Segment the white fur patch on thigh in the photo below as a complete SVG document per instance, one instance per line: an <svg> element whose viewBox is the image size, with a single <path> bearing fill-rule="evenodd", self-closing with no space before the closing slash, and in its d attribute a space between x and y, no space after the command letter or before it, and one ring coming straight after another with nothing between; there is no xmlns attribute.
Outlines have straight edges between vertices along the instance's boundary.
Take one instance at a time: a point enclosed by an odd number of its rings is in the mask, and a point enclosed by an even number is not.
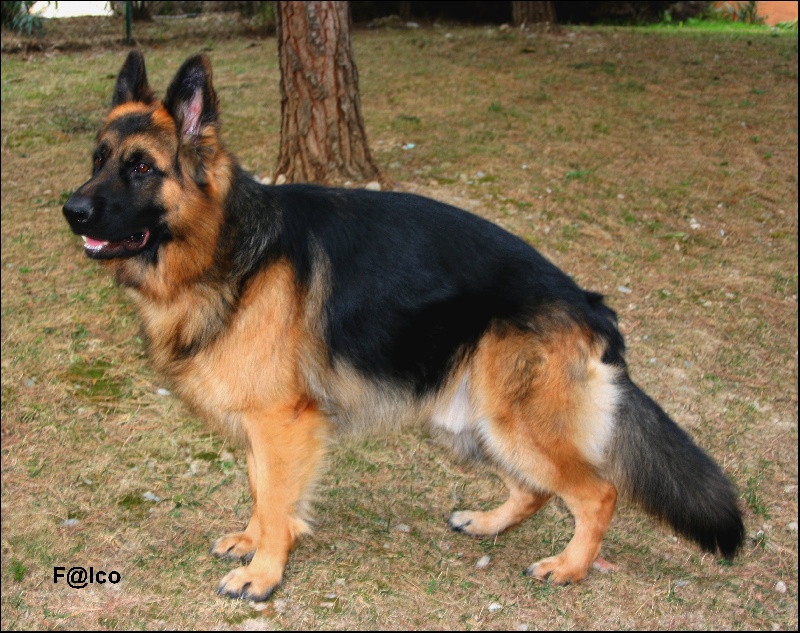
<svg viewBox="0 0 800 633"><path fill-rule="evenodd" d="M582 405L579 409L575 423L575 442L577 447L588 461L596 466L602 466L605 461L606 451L614 429L617 406L620 400L620 392L617 382L619 369L596 359L592 359L588 362L587 379L583 386Z"/></svg>
<svg viewBox="0 0 800 633"><path fill-rule="evenodd" d="M474 412L470 397L467 372L465 373L452 397L437 404L431 416L431 425L440 428L454 434L459 434L467 430L474 418Z"/></svg>

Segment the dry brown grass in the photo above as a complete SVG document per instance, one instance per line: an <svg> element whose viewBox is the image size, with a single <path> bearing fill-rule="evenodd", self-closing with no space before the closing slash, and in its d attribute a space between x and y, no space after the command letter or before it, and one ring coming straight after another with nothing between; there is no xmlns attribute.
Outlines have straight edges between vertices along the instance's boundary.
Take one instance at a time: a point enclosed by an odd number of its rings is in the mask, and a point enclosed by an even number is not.
<svg viewBox="0 0 800 633"><path fill-rule="evenodd" d="M2 623L4 629L189 628L462 628L797 629L797 38L789 36L663 33L604 29L566 29L562 36L533 36L496 29L455 27L356 33L354 40L370 144L397 187L455 203L519 233L586 286L607 293L629 341L631 373L724 467L740 489L748 532L747 546L732 565L720 564L628 507L619 509L602 551L620 570L565 588L536 583L520 574L525 565L564 546L572 521L558 502L498 540L475 540L448 532L443 519L454 507L489 506L502 499L502 484L486 473L464 470L414 428L395 438L371 438L336 448L319 489L316 532L292 554L283 586L264 609L214 596L217 581L231 566L207 555L212 540L248 518L249 503L243 454L203 428L174 398L157 394L163 384L149 367L125 295L87 259L61 217L60 205L88 175L91 141L105 108L125 50L112 46L2 56ZM159 23L155 35L140 30L153 85L162 89L186 55L209 49L223 106L224 136L246 167L265 176L275 164L279 129L278 73L275 41L219 37L204 23L168 29ZM122 583L74 590L53 582L53 567L74 565L120 571ZM474 564L487 553L492 561L484 570ZM4 32L4 52L16 45Z"/></svg>

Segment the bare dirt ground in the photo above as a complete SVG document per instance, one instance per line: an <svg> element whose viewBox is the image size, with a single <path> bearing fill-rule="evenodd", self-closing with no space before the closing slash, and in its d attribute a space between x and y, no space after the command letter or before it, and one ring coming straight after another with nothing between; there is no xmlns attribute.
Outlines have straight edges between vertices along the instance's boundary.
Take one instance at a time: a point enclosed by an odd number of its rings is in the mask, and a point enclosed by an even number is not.
<svg viewBox="0 0 800 633"><path fill-rule="evenodd" d="M523 237L587 287L603 292L620 315L633 376L723 466L740 492L747 530L746 546L731 565L704 554L628 506L619 507L601 554L618 568L609 574L596 570L577 586L555 587L522 576L526 564L562 549L572 533L572 519L559 501L498 539L474 540L448 531L443 520L454 508L491 507L502 499L503 485L490 474L460 467L417 427L391 438L375 436L335 447L319 488L314 536L303 540L291 557L283 585L266 606L216 597L216 583L232 566L207 554L213 539L245 523L250 509L244 453L225 438L212 434L176 399L148 363L126 295L90 261L60 215L64 201L89 175L91 146L125 53L121 22L87 17L49 25L45 39L31 40L2 32L2 619L3 629L358 629L398 628L481 629L797 629L797 178L797 33L567 28L559 35L542 35L497 28L442 26L354 33L368 139L393 186L450 202L488 218ZM160 93L185 57L203 50L212 57L227 143L250 171L269 176L277 156L280 108L276 44L233 16L204 16L134 27L154 87ZM121 581L72 589L53 579L56 567L119 571Z"/></svg>

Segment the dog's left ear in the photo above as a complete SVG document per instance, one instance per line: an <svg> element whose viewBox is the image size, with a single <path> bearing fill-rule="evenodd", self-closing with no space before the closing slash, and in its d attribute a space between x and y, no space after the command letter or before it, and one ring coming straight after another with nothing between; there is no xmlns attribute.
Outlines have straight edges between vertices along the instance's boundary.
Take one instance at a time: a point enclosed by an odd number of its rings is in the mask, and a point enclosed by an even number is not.
<svg viewBox="0 0 800 633"><path fill-rule="evenodd" d="M207 57L203 55L197 55L186 60L177 73L167 91L164 101L164 106L177 123L181 133L181 138L195 138L201 135L204 128L217 122L218 116L218 106L216 94L213 88L211 65Z"/></svg>

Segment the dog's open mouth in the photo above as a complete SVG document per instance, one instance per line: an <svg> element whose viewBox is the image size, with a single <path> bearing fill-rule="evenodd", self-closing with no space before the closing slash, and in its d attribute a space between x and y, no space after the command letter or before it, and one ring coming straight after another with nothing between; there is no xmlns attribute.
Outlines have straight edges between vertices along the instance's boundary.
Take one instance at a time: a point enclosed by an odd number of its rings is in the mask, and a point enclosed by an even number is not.
<svg viewBox="0 0 800 633"><path fill-rule="evenodd" d="M143 249L147 244L150 236L150 232L147 228L142 230L129 236L123 240L117 241L105 241L99 240L83 235L85 254L91 258L100 259L106 259L118 257L126 257L135 255Z"/></svg>

